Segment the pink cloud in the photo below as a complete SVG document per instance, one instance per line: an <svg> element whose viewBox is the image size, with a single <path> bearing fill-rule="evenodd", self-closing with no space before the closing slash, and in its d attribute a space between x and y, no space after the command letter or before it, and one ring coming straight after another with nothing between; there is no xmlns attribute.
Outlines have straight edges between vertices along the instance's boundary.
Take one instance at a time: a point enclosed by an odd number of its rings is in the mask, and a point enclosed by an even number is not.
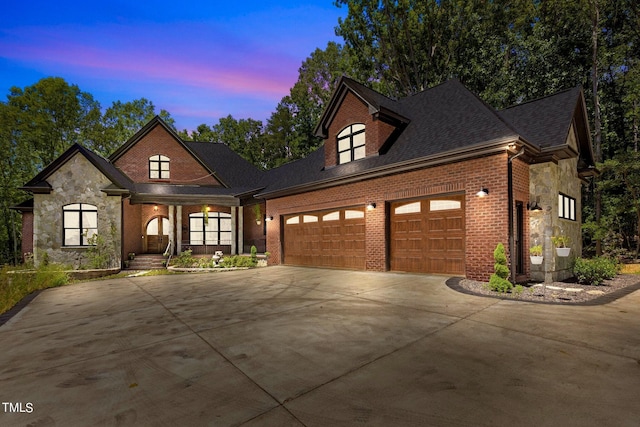
<svg viewBox="0 0 640 427"><path fill-rule="evenodd" d="M66 70L75 74L90 74L97 78L120 79L130 81L154 81L160 84L174 84L194 87L209 91L237 94L249 94L261 98L271 99L283 97L295 82L300 61L285 54L275 52L250 40L243 41L226 34L216 34L215 30L201 26L188 34L189 38L178 38L179 33L184 33L188 30L172 24L170 33L155 24L149 27L133 29L114 25L96 29L60 28L22 28L9 39L0 40L0 47L4 57L18 61Z"/></svg>

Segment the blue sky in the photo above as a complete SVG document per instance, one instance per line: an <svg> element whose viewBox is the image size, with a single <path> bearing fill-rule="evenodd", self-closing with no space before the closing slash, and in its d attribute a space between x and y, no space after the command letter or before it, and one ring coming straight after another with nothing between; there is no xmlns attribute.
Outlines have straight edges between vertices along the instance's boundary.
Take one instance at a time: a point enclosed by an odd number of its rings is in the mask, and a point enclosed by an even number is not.
<svg viewBox="0 0 640 427"><path fill-rule="evenodd" d="M114 0L107 2L61 0L57 2L11 0L4 4L0 19L0 88L5 98L12 86L27 87L48 76L58 76L90 93L106 108L115 100L125 102L144 97L155 103L157 110L166 109L175 118L178 129L194 129L200 123L214 124L222 117L232 113L233 117L266 120L297 79L299 65L317 48L324 48L329 41L340 41L333 33L339 17L346 15L346 9L334 7L332 0L288 1L171 1L139 2Z"/></svg>

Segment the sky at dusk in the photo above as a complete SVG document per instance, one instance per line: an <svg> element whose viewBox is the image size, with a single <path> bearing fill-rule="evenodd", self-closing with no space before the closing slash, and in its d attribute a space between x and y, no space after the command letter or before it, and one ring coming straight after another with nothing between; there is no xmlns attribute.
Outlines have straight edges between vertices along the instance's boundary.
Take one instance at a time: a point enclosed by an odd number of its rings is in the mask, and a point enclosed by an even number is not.
<svg viewBox="0 0 640 427"><path fill-rule="evenodd" d="M303 3L293 0L267 1L161 1L149 2L118 0L106 2L61 0L57 2L12 0L5 3L0 14L0 88L4 100L13 85L24 89L44 77L57 76L93 95L105 110L114 101L126 102L145 97L154 103L157 110L166 109L176 121L176 128L192 130L201 123L212 125L221 117L231 114L236 118L251 118L265 121L296 81L301 63L317 48L324 49L329 41L341 41L333 32L339 17L346 15L346 9L334 6L332 0L310 0Z"/></svg>

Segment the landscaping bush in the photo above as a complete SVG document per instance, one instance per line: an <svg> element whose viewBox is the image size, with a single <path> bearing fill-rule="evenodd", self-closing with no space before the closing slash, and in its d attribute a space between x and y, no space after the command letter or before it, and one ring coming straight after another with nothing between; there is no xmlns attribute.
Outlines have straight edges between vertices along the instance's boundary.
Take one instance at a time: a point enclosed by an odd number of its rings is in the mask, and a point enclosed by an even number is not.
<svg viewBox="0 0 640 427"><path fill-rule="evenodd" d="M489 289L496 292L505 293L511 291L513 285L507 279L510 273L507 264L506 252L503 244L499 243L494 251L494 258L495 262L494 267L495 273L491 275L489 283Z"/></svg>
<svg viewBox="0 0 640 427"><path fill-rule="evenodd" d="M176 267L185 268L190 268L194 266L198 263L198 260L192 256L192 250L191 249L180 252L180 254L172 259L172 265Z"/></svg>
<svg viewBox="0 0 640 427"><path fill-rule="evenodd" d="M597 286L602 284L607 279L611 279L617 275L620 271L620 264L612 259L604 257L598 257L590 259L578 258L575 261L573 270L575 275L579 282L583 284Z"/></svg>
<svg viewBox="0 0 640 427"><path fill-rule="evenodd" d="M51 264L47 265L42 265L36 270L19 270L13 273L9 273L9 267L4 267L0 272L0 313L6 312L26 296L37 290L60 286L70 283L69 275L63 271L64 267L59 265Z"/></svg>
<svg viewBox="0 0 640 427"><path fill-rule="evenodd" d="M257 259L250 257L243 256L237 255L232 256L224 257L220 263L223 267L227 268L232 267L255 267L257 264Z"/></svg>

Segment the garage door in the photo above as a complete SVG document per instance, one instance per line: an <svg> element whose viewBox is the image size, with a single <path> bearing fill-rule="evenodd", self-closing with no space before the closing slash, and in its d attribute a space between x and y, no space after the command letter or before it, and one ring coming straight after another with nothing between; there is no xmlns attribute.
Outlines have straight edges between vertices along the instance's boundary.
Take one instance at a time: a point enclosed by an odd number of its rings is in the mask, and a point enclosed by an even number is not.
<svg viewBox="0 0 640 427"><path fill-rule="evenodd" d="M390 221L390 266L392 270L398 271L436 273L458 275L465 275L465 234L464 195L437 197L419 200L395 202L391 204Z"/></svg>
<svg viewBox="0 0 640 427"><path fill-rule="evenodd" d="M365 209L357 208L289 215L284 217L284 236L283 241L284 263L291 265L361 269L365 269Z"/></svg>

